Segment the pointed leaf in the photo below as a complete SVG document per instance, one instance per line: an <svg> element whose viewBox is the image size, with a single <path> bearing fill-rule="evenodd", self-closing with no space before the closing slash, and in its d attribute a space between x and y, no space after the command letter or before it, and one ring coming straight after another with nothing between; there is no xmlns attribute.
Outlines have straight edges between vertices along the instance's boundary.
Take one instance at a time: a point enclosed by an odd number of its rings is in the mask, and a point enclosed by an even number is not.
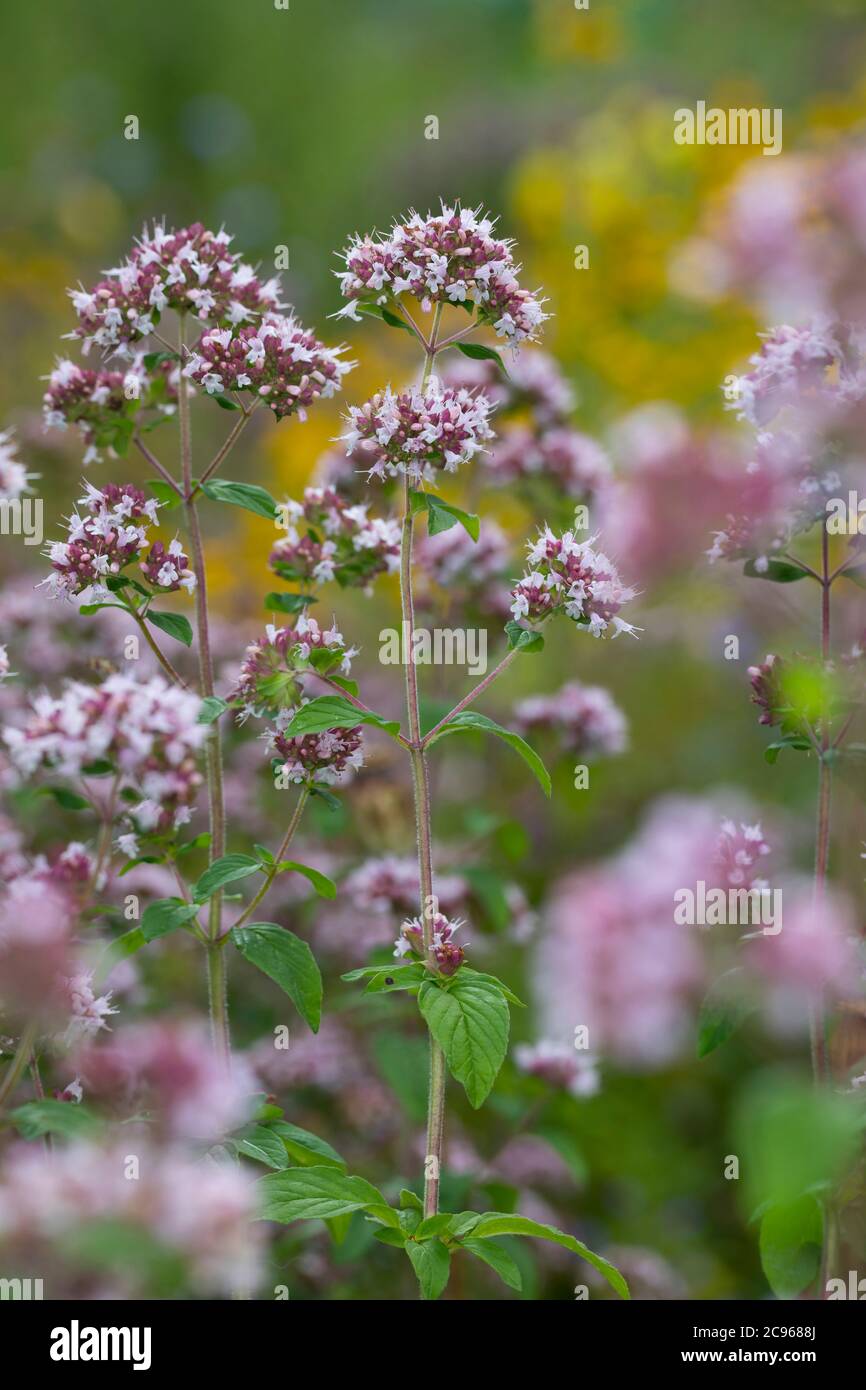
<svg viewBox="0 0 866 1390"><path fill-rule="evenodd" d="M245 959L261 970L283 989L313 1032L318 1032L321 1015L322 995L322 981L319 969L309 945L287 930L273 923L256 923L231 930L232 940Z"/></svg>
<svg viewBox="0 0 866 1390"><path fill-rule="evenodd" d="M507 1052L510 1017L508 1005L500 989L495 985L476 979L462 980L459 974L447 990L431 980L422 984L419 996L419 1006L435 1039L443 1049L451 1073L463 1085L471 1105L479 1109L491 1089Z"/></svg>
<svg viewBox="0 0 866 1390"><path fill-rule="evenodd" d="M501 739L518 752L530 768L539 782L546 796L551 797L551 779L543 762L539 756L524 739L517 734L504 728L482 714L465 709L447 722L432 741L431 745L449 734L480 731L492 734Z"/></svg>

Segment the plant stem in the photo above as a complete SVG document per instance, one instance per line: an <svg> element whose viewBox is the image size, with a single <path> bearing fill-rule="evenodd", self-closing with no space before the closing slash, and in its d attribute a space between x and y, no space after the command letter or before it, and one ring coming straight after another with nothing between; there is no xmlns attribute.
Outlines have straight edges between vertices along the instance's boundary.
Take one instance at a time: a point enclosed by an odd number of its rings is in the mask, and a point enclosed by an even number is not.
<svg viewBox="0 0 866 1390"><path fill-rule="evenodd" d="M830 712L824 708L821 724L821 747L819 771L815 861L813 892L813 913L818 924L825 895L829 855L832 767L826 756L831 747ZM817 989L811 1000L809 1011L810 1042L813 1077L816 1086L824 1085L832 1080L828 1044L827 1023L823 990ZM828 1279L832 1276L838 1242L838 1214L831 1199L824 1202L824 1216L822 1250L818 1296L826 1299ZM826 525L822 525L822 551L821 658L825 670L830 658L830 593L832 582L829 569L829 540Z"/></svg>
<svg viewBox="0 0 866 1390"><path fill-rule="evenodd" d="M433 881L430 790L429 772L422 744L417 671L414 659L414 603L412 587L412 548L414 520L411 509L409 476L404 476L404 512L402 526L400 578L402 629L407 635L405 671L406 700L419 867L421 918L425 951L429 965L436 968L432 956L433 919L435 912ZM425 1169L424 1214L428 1217L437 1213L444 1137L446 1074L444 1053L431 1035ZM422 393L429 381L435 359L442 306L437 304L428 342L421 381Z"/></svg>
<svg viewBox="0 0 866 1390"><path fill-rule="evenodd" d="M137 623L148 645L165 673L172 682L185 689L187 688L186 683L169 660L161 650L152 635L143 618L131 605L129 611Z"/></svg>
<svg viewBox="0 0 866 1390"><path fill-rule="evenodd" d="M820 913L825 894L829 855L832 769L827 756L831 746L830 714L825 708L821 721L815 864L813 890L813 909L817 919ZM810 1033L812 1064L814 1080L819 1085L829 1078L829 1059L827 1055L824 1002L820 991L814 995L810 1008ZM831 581L829 569L829 539L825 525L822 529L822 550L821 657L825 669L830 657L830 599Z"/></svg>
<svg viewBox="0 0 866 1390"><path fill-rule="evenodd" d="M178 400L184 505L192 552L193 567L196 577L196 601L200 692L203 698L214 695L213 666L210 644L205 559L196 505L192 497L192 448L188 398L182 380ZM222 891L217 891L210 900L208 930L208 978L211 1028L215 1049L229 1067L231 1058L227 998L225 957L219 946L222 900ZM210 829L209 864L221 858L225 851L225 829L220 728L215 722L210 728L206 747ZM179 352L182 361L184 354L184 318L181 314L179 332Z"/></svg>
<svg viewBox="0 0 866 1390"><path fill-rule="evenodd" d="M193 502L203 486L218 468L232 448L259 402L258 397L249 409L242 408L243 412L241 418L235 425L197 483L193 487L191 478L185 485L186 501Z"/></svg>
<svg viewBox="0 0 866 1390"><path fill-rule="evenodd" d="M508 652L495 668L446 715L430 730L423 740L425 749L445 725L456 715L472 704L475 700L501 673L505 671L517 655L517 648Z"/></svg>
<svg viewBox="0 0 866 1390"><path fill-rule="evenodd" d="M147 446L143 442L137 434L133 436L133 442L143 456L159 475L163 481L172 488L178 497L183 497L182 491L166 467L161 463Z"/></svg>
<svg viewBox="0 0 866 1390"><path fill-rule="evenodd" d="M295 834L305 806L310 794L309 787L303 786L300 795L287 829L274 858L274 862L265 877L264 883L243 912L241 916L235 924L235 928L239 927L248 920L259 903L266 895L278 872L279 865Z"/></svg>
<svg viewBox="0 0 866 1390"><path fill-rule="evenodd" d="M37 1026L35 1022L31 1022L25 1028L19 1040L18 1046L11 1061L7 1067L0 1084L0 1113L12 1095L21 1077L29 1064L37 1032Z"/></svg>

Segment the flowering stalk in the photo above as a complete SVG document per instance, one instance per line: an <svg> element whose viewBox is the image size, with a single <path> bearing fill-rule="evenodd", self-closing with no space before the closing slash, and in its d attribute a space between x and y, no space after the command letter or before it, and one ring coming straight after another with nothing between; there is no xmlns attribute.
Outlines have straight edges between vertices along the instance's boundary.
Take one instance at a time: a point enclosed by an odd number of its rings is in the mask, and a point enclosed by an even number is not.
<svg viewBox="0 0 866 1390"><path fill-rule="evenodd" d="M406 701L416 823L416 832L419 866L424 955L432 969L433 924L435 909L433 877L429 771L421 734L417 670L414 660L414 605L412 583L412 550L414 522L411 503L409 474L404 474L404 509L402 528L400 578L402 629L408 637L405 668ZM429 1074L424 1203L425 1218L437 1213L444 1135L446 1072L444 1053L431 1034ZM420 390L423 394L432 373L435 360L442 308L440 303L436 308L426 350Z"/></svg>
<svg viewBox="0 0 866 1390"><path fill-rule="evenodd" d="M196 601L200 695L205 699L214 695L213 665L210 644L205 558L197 509L193 491L191 431L188 401L183 383L178 395L178 404L184 508L191 542L193 568L196 578ZM210 1018L214 1045L226 1066L230 1066L231 1056L225 953L220 949L222 890L217 890L210 899L208 926L207 969ZM218 720L211 728L206 747L210 832L209 861L211 865L225 853L225 824L221 741ZM180 313L178 343L181 363L185 355L184 332L184 315Z"/></svg>

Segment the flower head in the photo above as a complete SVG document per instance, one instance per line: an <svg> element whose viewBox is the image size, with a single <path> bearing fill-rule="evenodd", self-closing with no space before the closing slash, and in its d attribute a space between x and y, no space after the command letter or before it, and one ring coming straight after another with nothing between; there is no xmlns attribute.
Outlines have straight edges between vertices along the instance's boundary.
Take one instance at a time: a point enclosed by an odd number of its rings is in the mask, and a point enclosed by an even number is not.
<svg viewBox="0 0 866 1390"><path fill-rule="evenodd" d="M143 354L136 353L124 371L94 370L82 367L69 359L59 359L48 380L48 387L43 397L43 414L46 429L65 429L70 425L76 425L87 446L84 458L85 464L101 459L100 451L103 447L122 449L127 445L136 423L141 424L141 411L151 408L164 415L174 413L180 383L178 365L166 355L150 374L145 368Z"/></svg>
<svg viewBox="0 0 866 1390"><path fill-rule="evenodd" d="M593 548L595 537L579 543L571 531L557 536L546 526L539 539L528 546L530 569L512 590L514 618L532 623L561 612L598 637L612 626L614 637L623 631L635 636L639 630L618 616L620 608L636 595L636 591L622 583L615 565L607 556Z"/></svg>
<svg viewBox="0 0 866 1390"><path fill-rule="evenodd" d="M0 500L13 501L20 499L24 494L33 491L29 483L39 475L29 473L23 463L18 459L12 430L0 431Z"/></svg>
<svg viewBox="0 0 866 1390"><path fill-rule="evenodd" d="M445 976L451 976L458 970L465 958L464 948L454 941L454 935L464 924L459 921L452 921L440 912L436 912L431 919L431 954L437 965L439 973ZM415 917L404 922L394 952L395 957L411 956L417 959L425 959L424 934L424 925L421 918Z"/></svg>
<svg viewBox="0 0 866 1390"><path fill-rule="evenodd" d="M261 638L247 648L238 678L230 696L230 700L242 704L244 716L261 711L273 710L296 703L300 693L299 678L305 674L326 674L335 670L348 676L354 650L347 647L336 626L323 630L315 619L302 613L294 627L276 627L270 624Z"/></svg>
<svg viewBox="0 0 866 1390"><path fill-rule="evenodd" d="M527 734L542 729L550 729L556 732L564 749L572 756L589 760L624 753L628 743L628 725L625 717L607 690L594 686L585 686L576 681L568 683L553 695L528 697L515 707L515 719L520 730Z"/></svg>
<svg viewBox="0 0 866 1390"><path fill-rule="evenodd" d="M275 544L270 554L270 565L281 578L304 583L324 583L335 580L343 587L360 587L368 592L375 577L397 570L401 548L399 522L390 518L370 517L368 505L351 505L332 488L306 488L301 502L292 500L282 504L280 511L285 533Z"/></svg>
<svg viewBox="0 0 866 1390"><path fill-rule="evenodd" d="M79 509L69 517L67 540L53 543L47 552L52 564L52 574L44 581L53 597L76 597L81 605L102 601L111 594L106 581L117 578L127 566L138 561L140 570L154 587L164 591L172 591L181 588L191 591L195 586L195 576L179 542L173 540L167 549L158 541L144 554L148 539L148 525L157 521L158 503L130 484L119 485L110 483L100 490L86 482L86 495L78 500Z"/></svg>
<svg viewBox="0 0 866 1390"><path fill-rule="evenodd" d="M297 708L281 709L275 718L273 728L267 730L264 736L268 750L274 761L275 769L290 781L301 784L319 782L330 785L342 780L364 765L363 733L360 726L349 728L334 728L320 732L298 735L286 735L286 730L297 712Z"/></svg>
<svg viewBox="0 0 866 1390"><path fill-rule="evenodd" d="M342 379L356 364L340 360L345 347L327 348L292 315L285 316L268 313L259 323L210 330L202 336L184 368L184 375L202 387L208 394L221 396L228 392L251 392L264 401L278 420L293 414L304 420L307 407L318 399L330 399L341 387Z"/></svg>
<svg viewBox="0 0 866 1390"><path fill-rule="evenodd" d="M275 278L262 284L251 267L230 250L231 237L224 231L214 233L196 222L187 227L170 231L160 224L145 228L126 261L110 271L90 290L80 289L69 291L80 324L71 336L82 338L85 352L94 344L104 352L115 350L128 355L130 344L152 332L159 315L166 309L190 313L205 322L239 324L279 308L279 283Z"/></svg>
<svg viewBox="0 0 866 1390"><path fill-rule="evenodd" d="M108 760L116 767L123 786L141 797L131 813L141 830L164 832L188 819L189 810L202 780L195 758L207 735L207 728L196 721L201 703L196 695L168 684L160 675L143 682L115 673L97 687L72 680L60 696L38 695L33 703L33 713L22 728L7 728L3 735L15 765L28 776L44 765L73 778L93 762Z"/></svg>
<svg viewBox="0 0 866 1390"><path fill-rule="evenodd" d="M473 458L494 435L487 422L491 406L485 396L443 387L437 378L431 378L423 391L417 388L398 394L387 388L360 407L351 407L347 419L350 429L341 437L350 453L363 444L371 461L369 475L380 479L405 474L415 482L434 480L440 472L453 472Z"/></svg>
<svg viewBox="0 0 866 1390"><path fill-rule="evenodd" d="M404 221L395 222L389 234L356 237L343 254L346 269L339 273L342 293L347 302L342 314L356 319L358 303L383 303L406 292L420 300L425 311L435 303L475 306L480 320L493 326L497 334L514 343L535 338L546 315L537 296L521 287L517 278L521 267L514 262L513 242L493 237L493 222L480 211L443 205L440 213L421 216L413 211Z"/></svg>
<svg viewBox="0 0 866 1390"><path fill-rule="evenodd" d="M534 1045L519 1044L514 1051L515 1061L519 1069L528 1075L539 1077L552 1087L565 1090L576 1097L585 1098L596 1094L599 1088L598 1065L594 1058L581 1053L566 1044L543 1040Z"/></svg>

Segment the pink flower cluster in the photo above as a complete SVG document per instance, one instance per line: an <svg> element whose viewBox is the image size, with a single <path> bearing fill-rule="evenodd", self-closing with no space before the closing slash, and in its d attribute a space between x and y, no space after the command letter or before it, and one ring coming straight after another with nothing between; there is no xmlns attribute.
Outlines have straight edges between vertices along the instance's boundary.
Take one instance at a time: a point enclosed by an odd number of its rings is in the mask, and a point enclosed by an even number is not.
<svg viewBox="0 0 866 1390"><path fill-rule="evenodd" d="M622 632L634 635L640 630L618 616L620 608L637 594L635 590L623 584L613 563L606 555L593 548L595 537L583 542L577 541L572 531L558 537L546 526L540 537L528 546L530 569L512 590L512 612L516 619L536 623L556 613L563 613L580 626L586 626L593 636L599 637L612 625L614 638Z"/></svg>
<svg viewBox="0 0 866 1390"><path fill-rule="evenodd" d="M514 711L517 728L528 735L545 729L556 733L564 750L573 756L590 760L624 753L628 744L628 727L626 718L607 690L573 681L568 683L552 695L530 697L518 703Z"/></svg>
<svg viewBox="0 0 866 1390"><path fill-rule="evenodd" d="M417 597L419 603L433 604L436 598L431 585L442 591L448 602L461 610L472 610L504 620L510 614L508 575L510 548L506 534L496 521L482 520L477 543L459 524L434 535L423 533L419 536L415 551L420 583Z"/></svg>
<svg viewBox="0 0 866 1390"><path fill-rule="evenodd" d="M603 496L611 482L611 467L605 451L593 438L573 428L570 421L574 406L574 394L554 359L539 350L528 348L515 355L506 378L493 362L462 359L448 364L442 379L451 389L470 389L483 394L497 414L497 437L483 459L488 478L497 486L546 484L572 500L590 503Z"/></svg>
<svg viewBox="0 0 866 1390"><path fill-rule="evenodd" d="M129 1143L112 1150L81 1141L47 1151L39 1145L20 1145L9 1152L0 1183L0 1236L14 1266L52 1270L52 1288L80 1298L81 1266L71 1266L66 1284L59 1251L75 1232L107 1226L141 1231L149 1246L153 1241L182 1260L192 1287L200 1294L226 1297L241 1290L252 1292L262 1272L264 1228L258 1221L254 1178L233 1164L195 1160L172 1149L158 1150L138 1140L135 1145L136 1171L130 1169ZM112 1273L112 1293L118 1297L142 1296L148 1292L148 1268L129 1262Z"/></svg>
<svg viewBox="0 0 866 1390"><path fill-rule="evenodd" d="M63 980L63 987L69 1014L69 1018L63 1041L68 1046L74 1046L93 1037L107 1027L106 1018L118 1012L112 1005L111 990L107 994L96 996L93 987L93 972L81 971Z"/></svg>
<svg viewBox="0 0 866 1390"><path fill-rule="evenodd" d="M597 1062L589 1055L565 1044L543 1040L533 1045L521 1044L514 1048L514 1059L518 1069L528 1075L540 1078L553 1088L564 1090L578 1098L587 1098L597 1093L600 1085Z"/></svg>
<svg viewBox="0 0 866 1390"><path fill-rule="evenodd" d="M148 540L148 523L156 523L159 504L131 484L118 485L111 483L99 490L86 482L87 493L78 503L85 513L74 512L69 519L68 540L53 543L47 552L54 572L44 582L53 597L76 597L81 605L102 601L111 594L105 580L118 577L127 566L138 561L140 570L153 586L163 591L194 590L196 580L179 540L174 539L167 549L159 541L143 556Z"/></svg>
<svg viewBox="0 0 866 1390"><path fill-rule="evenodd" d="M276 716L273 728L268 730L264 736L268 751L275 762L275 770L293 782L307 784L318 782L328 785L335 784L362 767L364 763L363 735L361 727L335 728L321 732L302 735L287 736L285 730L297 712L296 707L280 710Z"/></svg>
<svg viewBox="0 0 866 1390"><path fill-rule="evenodd" d="M413 482L434 481L440 472L455 472L458 467L470 461L494 435L488 423L490 406L485 396L443 387L437 378L431 378L422 392L418 387L398 394L388 387L360 407L351 407L347 419L350 428L341 437L350 453L365 445L370 462L369 475L380 479L406 474Z"/></svg>
<svg viewBox="0 0 866 1390"><path fill-rule="evenodd" d="M755 872L762 858L772 853L759 824L747 825L725 820L722 824L715 856L715 867L721 878L721 886L728 888L764 888L767 882Z"/></svg>
<svg viewBox="0 0 866 1390"><path fill-rule="evenodd" d="M709 879L719 830L716 806L694 798L667 798L655 805L634 840L607 862L569 874L553 887L535 960L535 990L543 1038L573 1047L576 1027L587 1028L590 1051L640 1069L668 1063L692 1035L692 1006L704 980L704 966L696 935L673 922L673 891L700 878Z"/></svg>
<svg viewBox="0 0 866 1390"><path fill-rule="evenodd" d="M278 627L270 624L261 638L247 647L242 665L229 699L241 707L241 719L296 702L299 694L299 677L307 673L338 671L343 675L349 675L354 649L348 648L336 626L323 630L315 619L302 614L294 627Z"/></svg>
<svg viewBox="0 0 866 1390"><path fill-rule="evenodd" d="M513 259L513 242L493 237L493 222L480 212L443 205L440 213L423 217L413 211L404 221L395 223L388 235L369 235L355 238L343 254L346 270L339 275L342 295L348 301L341 314L358 319L357 304L383 304L407 292L419 300L426 312L435 303L475 306L480 320L493 326L497 334L514 344L535 338L546 315L537 296L521 288L517 277L520 269Z"/></svg>
<svg viewBox="0 0 866 1390"><path fill-rule="evenodd" d="M153 406L166 416L174 413L179 386L179 371L176 363L168 359L160 361L153 375L145 369L142 353L136 353L124 372L83 368L69 359L60 359L48 379L49 385L43 397L43 416L46 429L64 429L71 425L77 426L87 446L83 463L99 461L101 448L119 445L122 449L133 429L133 422L140 410Z"/></svg>
<svg viewBox="0 0 866 1390"><path fill-rule="evenodd" d="M352 370L355 364L339 360L345 347L328 348L294 317L268 313L258 324L229 328L214 328L203 334L184 367L183 374L201 386L208 394L221 396L229 392L250 391L264 401L279 420L295 413L303 420L307 409L317 398L329 399L340 389L343 376Z"/></svg>
<svg viewBox="0 0 866 1390"><path fill-rule="evenodd" d="M52 768L63 776L76 777L91 764L107 759L117 768L122 784L142 796L132 814L141 830L163 833L185 822L202 779L195 759L207 736L207 728L197 722L200 702L195 694L168 684L160 675L143 682L124 675L113 674L97 687L70 681L61 696L40 695L33 701L33 714L23 728L6 728L3 736L16 766L27 776L42 766Z"/></svg>
<svg viewBox="0 0 866 1390"><path fill-rule="evenodd" d="M239 255L230 251L231 238L225 231L213 232L196 223L176 231L159 224L144 230L127 259L118 267L107 272L92 290L81 289L69 291L80 325L72 336L82 338L86 352L94 343L102 352L117 351L128 354L129 344L151 333L164 309L190 313L207 322L238 324L281 307L279 300L280 287L277 278L261 283L251 266L243 263Z"/></svg>
<svg viewBox="0 0 866 1390"><path fill-rule="evenodd" d="M18 500L25 494L33 491L29 483L37 476L28 472L25 466L19 459L11 430L0 431L0 500L13 501Z"/></svg>
<svg viewBox="0 0 866 1390"><path fill-rule="evenodd" d="M395 519L368 516L368 505L350 505L332 488L309 487L304 491L302 502L291 500L279 506L280 519L286 533L273 547L269 562L275 573L286 580L320 584L335 580L343 587L360 587L367 591L378 575L395 572L400 563L400 525Z"/></svg>
<svg viewBox="0 0 866 1390"><path fill-rule="evenodd" d="M465 949L453 940L454 935L464 924L459 921L452 921L440 912L433 914L431 922L431 952L440 974L447 977L456 973L465 959ZM425 960L424 937L424 925L421 918L416 917L404 922L395 945L394 955L399 958L410 956L420 960Z"/></svg>
<svg viewBox="0 0 866 1390"><path fill-rule="evenodd" d="M75 1064L86 1093L114 1104L119 1110L134 1114L147 1111L164 1137L194 1141L216 1141L246 1120L254 1085L248 1070L236 1061L230 1076L215 1054L203 1029L195 1024L147 1021L125 1027L105 1042L91 1044L76 1057Z"/></svg>
<svg viewBox="0 0 866 1390"><path fill-rule="evenodd" d="M816 409L829 409L840 394L846 395L866 389L866 383L846 378L844 354L829 323L816 322L800 329L783 324L762 335L762 347L749 359L753 370L737 378L731 389L734 398L728 402L728 408L736 410L739 418L747 420L758 429L763 429L786 407L796 407L799 414L810 401ZM831 381L828 375L830 367L842 374Z"/></svg>

